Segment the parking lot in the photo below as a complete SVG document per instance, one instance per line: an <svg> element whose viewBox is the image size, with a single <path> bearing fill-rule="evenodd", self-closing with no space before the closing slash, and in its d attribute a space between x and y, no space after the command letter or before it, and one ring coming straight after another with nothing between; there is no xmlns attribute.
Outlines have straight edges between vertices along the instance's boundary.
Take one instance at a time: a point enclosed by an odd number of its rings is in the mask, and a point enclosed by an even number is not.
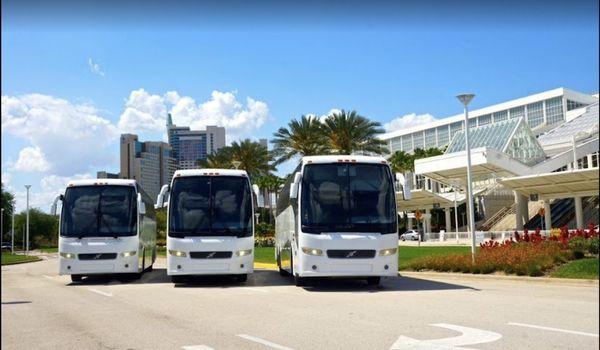
<svg viewBox="0 0 600 350"><path fill-rule="evenodd" d="M244 285L227 278L203 278L186 285L174 285L166 275L163 260L159 260L154 270L135 282L106 278L92 278L80 284L72 284L68 276L57 276L57 257L49 255L41 262L2 267L2 345L8 349L212 349L448 349L456 348L485 349L527 348L532 349L597 349L599 345L598 332L598 282L547 282L457 275L410 274L382 281L381 287L369 287L362 281L332 280L317 281L304 288L293 287L291 278L286 278L271 270L257 270Z"/></svg>

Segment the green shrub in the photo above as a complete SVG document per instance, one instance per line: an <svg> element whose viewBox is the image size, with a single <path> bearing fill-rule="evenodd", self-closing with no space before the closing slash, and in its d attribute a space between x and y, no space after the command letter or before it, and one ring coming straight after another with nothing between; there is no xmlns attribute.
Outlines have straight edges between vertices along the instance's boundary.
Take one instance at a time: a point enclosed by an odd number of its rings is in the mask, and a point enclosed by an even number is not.
<svg viewBox="0 0 600 350"><path fill-rule="evenodd" d="M568 243L568 247L571 251L574 259L580 259L584 257L585 253L588 249L588 244L585 238L581 237L575 237L570 239Z"/></svg>
<svg viewBox="0 0 600 350"><path fill-rule="evenodd" d="M274 247L275 243L275 241L274 237L262 237L256 236L255 239L255 246L258 247Z"/></svg>
<svg viewBox="0 0 600 350"><path fill-rule="evenodd" d="M259 222L255 227L255 234L257 237L272 236L274 235L274 226L265 222Z"/></svg>
<svg viewBox="0 0 600 350"><path fill-rule="evenodd" d="M597 237L592 237L594 238L590 238L588 244L588 249L589 253L597 255L599 254L599 238Z"/></svg>

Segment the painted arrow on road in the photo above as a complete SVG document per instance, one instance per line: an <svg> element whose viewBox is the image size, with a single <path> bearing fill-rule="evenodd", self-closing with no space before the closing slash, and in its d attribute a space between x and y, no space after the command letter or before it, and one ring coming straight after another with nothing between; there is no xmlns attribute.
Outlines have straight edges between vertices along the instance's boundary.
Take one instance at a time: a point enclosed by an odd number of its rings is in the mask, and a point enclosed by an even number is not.
<svg viewBox="0 0 600 350"><path fill-rule="evenodd" d="M493 342L501 338L501 334L489 331L443 323L439 323L430 325L433 326L450 329L462 333L459 336L428 340L420 340L404 336L400 336L390 349L391 350L422 350L426 349L437 350L460 349L464 350L468 349L460 346Z"/></svg>

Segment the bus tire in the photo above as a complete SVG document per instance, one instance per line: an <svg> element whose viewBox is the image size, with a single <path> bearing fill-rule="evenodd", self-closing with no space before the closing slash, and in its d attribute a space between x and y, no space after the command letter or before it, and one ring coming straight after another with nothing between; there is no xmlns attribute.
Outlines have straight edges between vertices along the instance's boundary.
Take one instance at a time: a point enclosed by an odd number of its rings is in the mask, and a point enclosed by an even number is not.
<svg viewBox="0 0 600 350"><path fill-rule="evenodd" d="M294 282L295 286L300 287L305 286L306 284L306 279L296 275L294 275Z"/></svg>
<svg viewBox="0 0 600 350"><path fill-rule="evenodd" d="M247 281L248 277L248 275L246 274L238 274L240 275L236 275L236 280L241 283L245 283Z"/></svg>
<svg viewBox="0 0 600 350"><path fill-rule="evenodd" d="M184 276L178 275L174 275L170 277L172 278L171 279L172 283L178 284L179 283L184 283Z"/></svg>
<svg viewBox="0 0 600 350"><path fill-rule="evenodd" d="M83 277L83 275L75 274L76 275L71 275L71 281L74 282L81 282Z"/></svg>
<svg viewBox="0 0 600 350"><path fill-rule="evenodd" d="M281 255L278 250L277 253L277 262L279 273L282 276L286 276L288 275L287 271L283 270L281 266Z"/></svg>
<svg viewBox="0 0 600 350"><path fill-rule="evenodd" d="M367 280L367 284L370 286L378 286L380 283L381 277L368 277Z"/></svg>

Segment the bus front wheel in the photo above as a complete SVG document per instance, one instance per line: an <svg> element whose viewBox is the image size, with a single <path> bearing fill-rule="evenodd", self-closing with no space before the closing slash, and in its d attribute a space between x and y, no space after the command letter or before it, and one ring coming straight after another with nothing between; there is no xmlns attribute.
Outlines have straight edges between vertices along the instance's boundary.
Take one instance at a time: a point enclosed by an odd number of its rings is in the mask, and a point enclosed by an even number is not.
<svg viewBox="0 0 600 350"><path fill-rule="evenodd" d="M74 282L81 282L83 277L82 275L71 275L71 281Z"/></svg>
<svg viewBox="0 0 600 350"><path fill-rule="evenodd" d="M248 275L246 274L240 274L236 276L236 280L239 282L243 283L247 281L248 277Z"/></svg>
<svg viewBox="0 0 600 350"><path fill-rule="evenodd" d="M370 286L378 286L380 283L381 278L379 277L368 277L367 280L367 284Z"/></svg>

